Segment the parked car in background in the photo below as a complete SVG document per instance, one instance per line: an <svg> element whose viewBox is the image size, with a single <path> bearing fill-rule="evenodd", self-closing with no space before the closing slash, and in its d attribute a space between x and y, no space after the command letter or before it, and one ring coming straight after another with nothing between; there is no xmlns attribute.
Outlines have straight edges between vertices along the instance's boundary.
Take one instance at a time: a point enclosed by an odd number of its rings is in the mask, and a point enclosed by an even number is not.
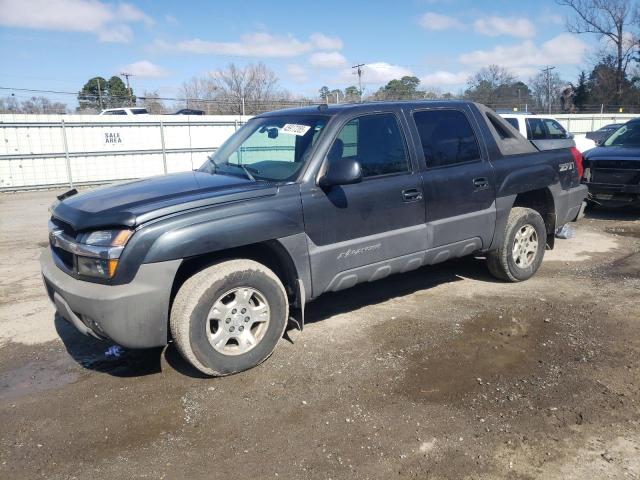
<svg viewBox="0 0 640 480"><path fill-rule="evenodd" d="M122 108L117 108L105 109L98 115L147 115L149 114L146 108L138 107L124 107Z"/></svg>
<svg viewBox="0 0 640 480"><path fill-rule="evenodd" d="M599 146L585 153L583 182L589 187L589 198L592 203L615 207L622 206L640 206L640 119L632 120L621 126L607 137Z"/></svg>
<svg viewBox="0 0 640 480"><path fill-rule="evenodd" d="M612 123L614 124L609 124L602 127L595 131L586 133L586 138L593 140L597 145L603 141L611 134L619 128L625 124L623 123Z"/></svg>
<svg viewBox="0 0 640 480"><path fill-rule="evenodd" d="M192 109L188 108L184 108L179 110L174 113L174 115L203 115L206 113L202 110Z"/></svg>
<svg viewBox="0 0 640 480"><path fill-rule="evenodd" d="M531 141L541 150L576 147L581 153L591 148L595 147L595 142L582 136L574 137L574 135L566 131L562 125L555 119L547 116L526 114L501 114L501 116L522 134L526 138Z"/></svg>
<svg viewBox="0 0 640 480"><path fill-rule="evenodd" d="M132 348L165 346L172 338L182 355L196 368L207 375L226 375L253 367L267 358L279 342L290 318L302 328L305 304L323 294L462 256L485 254L489 271L499 279L518 283L532 277L541 265L546 248L553 248L556 227L579 218L588 189L582 184L582 155L574 148L540 151L489 108L466 101L362 103L280 110L256 116L239 129L197 170L118 184L77 194L73 190L52 207L49 226L50 246L42 252L41 263L46 289L60 314L82 332Z"/></svg>

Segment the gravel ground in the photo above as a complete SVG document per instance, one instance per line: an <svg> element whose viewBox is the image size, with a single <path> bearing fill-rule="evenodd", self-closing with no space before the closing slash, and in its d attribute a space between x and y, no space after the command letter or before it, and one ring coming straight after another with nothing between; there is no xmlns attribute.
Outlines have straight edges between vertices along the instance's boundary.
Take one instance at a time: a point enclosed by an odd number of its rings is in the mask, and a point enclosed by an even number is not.
<svg viewBox="0 0 640 480"><path fill-rule="evenodd" d="M54 314L42 287L36 258L46 242L47 207L57 191L0 195L0 478L222 478L350 479L381 478L567 479L640 478L640 223L637 213L594 211L576 225L576 239L558 241L534 279L517 285L495 282L479 259L462 259L325 296L308 306L305 332L289 331L270 360L249 372L218 379L202 378L180 359L174 348L141 352L127 351L117 359L104 354L111 345L81 336Z"/></svg>

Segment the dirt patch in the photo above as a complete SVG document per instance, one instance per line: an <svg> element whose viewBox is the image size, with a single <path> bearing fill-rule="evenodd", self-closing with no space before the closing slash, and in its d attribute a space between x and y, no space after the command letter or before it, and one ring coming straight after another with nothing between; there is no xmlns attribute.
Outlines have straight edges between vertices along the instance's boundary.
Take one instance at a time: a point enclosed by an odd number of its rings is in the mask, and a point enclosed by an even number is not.
<svg viewBox="0 0 640 480"><path fill-rule="evenodd" d="M536 312L535 309L527 312L507 309L496 309L464 322L459 332L450 340L431 350L414 352L408 358L409 364L405 378L398 393L406 395L414 401L424 402L459 403L469 396L483 390L483 386L536 373L547 354L545 350L548 341L552 341L556 327L546 322L543 312Z"/></svg>

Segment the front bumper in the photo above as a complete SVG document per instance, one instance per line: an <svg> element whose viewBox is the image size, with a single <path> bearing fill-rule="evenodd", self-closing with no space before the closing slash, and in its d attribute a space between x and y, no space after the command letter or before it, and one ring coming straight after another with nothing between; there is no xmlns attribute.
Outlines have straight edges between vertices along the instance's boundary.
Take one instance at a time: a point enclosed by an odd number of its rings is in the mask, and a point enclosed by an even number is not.
<svg viewBox="0 0 640 480"><path fill-rule="evenodd" d="M54 303L59 314L84 334L107 339L128 348L148 348L166 345L168 328L169 306L173 281L181 260L143 264L132 281L123 285L107 285L77 280L61 270L55 263L49 247L42 252L40 259L43 278L49 297Z"/></svg>

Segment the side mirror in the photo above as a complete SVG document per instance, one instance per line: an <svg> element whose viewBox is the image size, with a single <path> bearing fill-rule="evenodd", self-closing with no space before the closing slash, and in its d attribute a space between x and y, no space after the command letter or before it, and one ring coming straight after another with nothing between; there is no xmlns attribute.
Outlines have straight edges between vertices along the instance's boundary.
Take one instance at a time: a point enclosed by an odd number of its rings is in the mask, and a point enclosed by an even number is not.
<svg viewBox="0 0 640 480"><path fill-rule="evenodd" d="M361 166L357 160L346 158L337 158L328 160L325 174L319 179L318 184L321 188L328 188L333 186L353 184L361 182L362 178Z"/></svg>
<svg viewBox="0 0 640 480"><path fill-rule="evenodd" d="M568 132L566 134L566 138L569 139L574 139L574 135L572 133Z"/></svg>

